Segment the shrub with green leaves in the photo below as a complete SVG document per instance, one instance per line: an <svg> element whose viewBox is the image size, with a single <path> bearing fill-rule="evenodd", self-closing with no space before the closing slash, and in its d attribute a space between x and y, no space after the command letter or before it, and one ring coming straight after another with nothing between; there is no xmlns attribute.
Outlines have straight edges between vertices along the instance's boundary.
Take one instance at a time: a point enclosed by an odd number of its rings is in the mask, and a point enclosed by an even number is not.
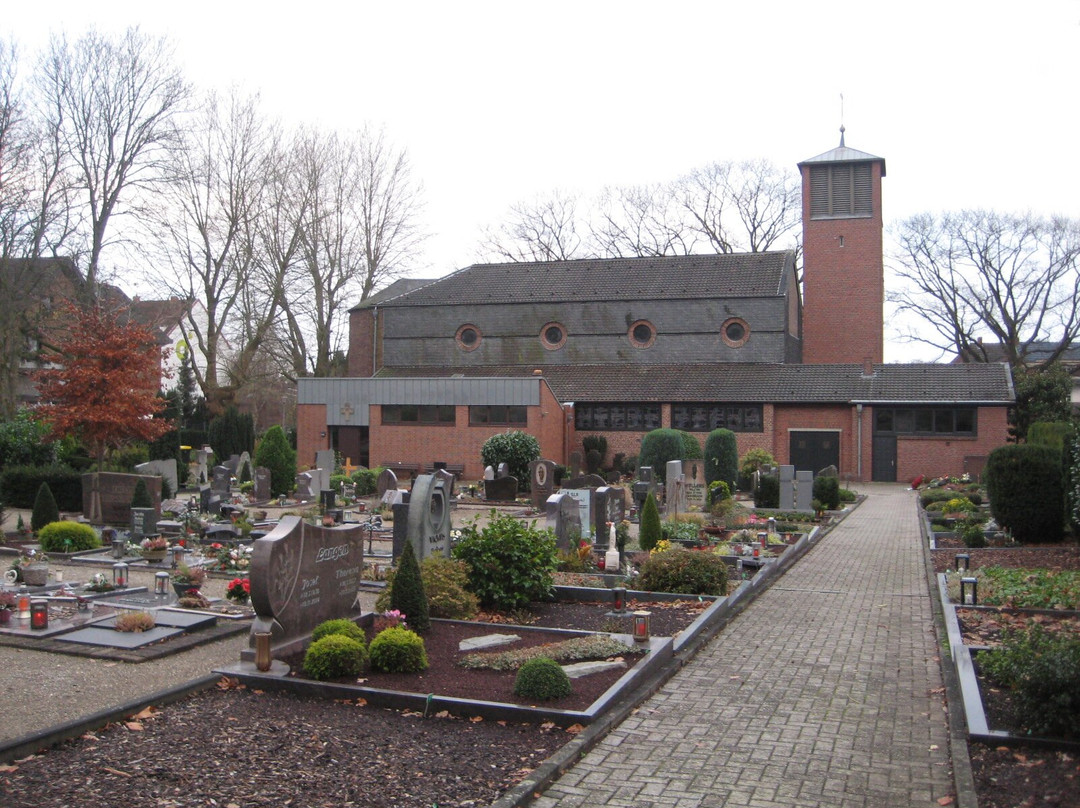
<svg viewBox="0 0 1080 808"><path fill-rule="evenodd" d="M756 508L779 508L780 490L779 477L775 475L770 475L764 474L759 477L758 486L754 493L754 503Z"/></svg>
<svg viewBox="0 0 1080 808"><path fill-rule="evenodd" d="M739 466L736 437L733 431L726 429L717 429L710 432L706 439L704 449L705 471L705 478L707 485L719 481L726 483L730 491L735 489L738 480Z"/></svg>
<svg viewBox="0 0 1080 808"><path fill-rule="evenodd" d="M537 530L534 522L527 524L511 516L498 516L492 510L492 520L481 532L474 527L465 528L460 539L452 550L453 557L467 563L469 570L469 588L485 607L508 610L527 607L531 601L547 597L552 589L554 572L557 565L556 540L551 530Z"/></svg>
<svg viewBox="0 0 1080 808"><path fill-rule="evenodd" d="M358 497L368 496L377 492L377 481L383 470L380 466L373 469L361 468L354 471L351 478L352 482L356 484L356 492Z"/></svg>
<svg viewBox="0 0 1080 808"><path fill-rule="evenodd" d="M569 678L566 673L558 663L551 659L541 657L527 662L520 668L514 682L514 693L519 696L540 701L554 700L571 694L572 688Z"/></svg>
<svg viewBox="0 0 1080 808"><path fill-rule="evenodd" d="M701 445L697 437L692 433L680 430L679 433L682 441L683 449L679 459L687 460L704 458Z"/></svg>
<svg viewBox="0 0 1080 808"><path fill-rule="evenodd" d="M1047 447L1024 444L1001 446L991 451L984 472L991 513L1000 525L1010 530L1014 538L1021 543L1057 542L1063 538L1064 502L1060 451Z"/></svg>
<svg viewBox="0 0 1080 808"><path fill-rule="evenodd" d="M148 508L153 507L153 502L151 497L145 480L141 477L137 480L133 494L131 504L131 508Z"/></svg>
<svg viewBox="0 0 1080 808"><path fill-rule="evenodd" d="M966 547L972 549L982 548L987 546L987 542L983 526L981 522L964 520L956 525L956 532L959 538Z"/></svg>
<svg viewBox="0 0 1080 808"><path fill-rule="evenodd" d="M413 630L422 634L430 630L430 621L427 598L424 589L420 568L411 541L406 541L396 568L396 572L390 587L390 608L406 615L406 619Z"/></svg>
<svg viewBox="0 0 1080 808"><path fill-rule="evenodd" d="M636 585L642 590L649 591L722 596L727 594L728 580L727 566L723 558L711 552L674 547L666 552L651 554L642 565Z"/></svg>
<svg viewBox="0 0 1080 808"><path fill-rule="evenodd" d="M1026 630L1003 632L1001 649L978 654L978 666L994 681L1013 690L1028 730L1036 734L1080 739L1080 636L1063 632L1053 634L1036 625Z"/></svg>
<svg viewBox="0 0 1080 808"><path fill-rule="evenodd" d="M682 459L684 451L682 434L678 429L653 429L643 437L639 454L639 467L646 466L652 467L654 478L660 482L666 482L666 465L669 461Z"/></svg>
<svg viewBox="0 0 1080 808"><path fill-rule="evenodd" d="M415 632L400 626L384 629L370 642L369 653L372 669L389 673L415 673L428 669L428 662L423 639Z"/></svg>
<svg viewBox="0 0 1080 808"><path fill-rule="evenodd" d="M255 465L269 469L271 474L271 497L290 493L295 483L296 471L296 453L291 447L283 429L279 426L275 425L266 432L258 446L254 459Z"/></svg>
<svg viewBox="0 0 1080 808"><path fill-rule="evenodd" d="M38 540L42 551L46 553L67 553L95 549L101 546L101 539L90 525L71 521L55 521L44 526L38 533Z"/></svg>
<svg viewBox="0 0 1080 808"><path fill-rule="evenodd" d="M47 483L60 509L66 511L80 511L82 507L82 479L80 474L68 466L58 465L49 466L4 466L0 472L0 495L9 507L32 509L38 490L43 482Z"/></svg>
<svg viewBox="0 0 1080 808"><path fill-rule="evenodd" d="M50 488L46 482L42 482L35 498L31 519L31 529L35 532L39 531L48 524L59 520L60 516L58 506Z"/></svg>
<svg viewBox="0 0 1080 808"><path fill-rule="evenodd" d="M324 637L336 634L346 636L361 642L366 642L364 631L355 623L348 619L341 618L328 620L321 623L313 629L311 637L313 642L316 642Z"/></svg>
<svg viewBox="0 0 1080 808"><path fill-rule="evenodd" d="M540 458L540 446L538 440L531 434L520 431L510 431L490 436L481 447L481 455L484 465L496 468L503 462L507 463L510 475L517 478L520 490L528 490L529 476L529 463Z"/></svg>
<svg viewBox="0 0 1080 808"><path fill-rule="evenodd" d="M812 486L812 498L821 502L826 509L831 510L838 510L840 503L840 493L839 478L831 476L818 476L814 478Z"/></svg>
<svg viewBox="0 0 1080 808"><path fill-rule="evenodd" d="M330 634L314 642L307 650L304 657L303 666L307 676L322 681L348 676L356 676L362 672L367 662L368 652L362 642L342 634Z"/></svg>
<svg viewBox="0 0 1080 808"><path fill-rule="evenodd" d="M663 537L662 526L655 497L651 491L647 495L641 511L639 533L639 545L642 550L647 552L652 550Z"/></svg>
<svg viewBox="0 0 1080 808"><path fill-rule="evenodd" d="M468 590L468 565L459 560L433 555L425 559L420 565L421 577L427 600L429 617L435 618L468 620L475 616L479 608L478 597ZM384 612L391 609L390 593L397 570L392 568L386 572L387 586L376 600L375 611ZM411 623L406 612L406 620Z"/></svg>

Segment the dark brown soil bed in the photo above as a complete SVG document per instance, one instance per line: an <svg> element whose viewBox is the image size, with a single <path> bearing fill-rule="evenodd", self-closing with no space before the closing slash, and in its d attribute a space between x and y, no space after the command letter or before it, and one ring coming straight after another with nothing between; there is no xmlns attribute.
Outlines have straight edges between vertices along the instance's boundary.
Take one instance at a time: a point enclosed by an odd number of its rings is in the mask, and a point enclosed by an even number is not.
<svg viewBox="0 0 1080 808"><path fill-rule="evenodd" d="M1000 645L1003 630L1018 631L1037 625L1050 634L1066 632L1080 635L1080 616L1075 611L1056 615L1012 609L974 609L961 607L956 610L957 618L965 645L981 645L993 647Z"/></svg>
<svg viewBox="0 0 1080 808"><path fill-rule="evenodd" d="M504 613L480 613L478 620L491 622L570 629L584 631L608 631L631 633L631 616L615 617L609 614L613 605L609 602L585 602L559 601L532 603L526 612ZM714 602L708 599L673 601L646 601L628 600L627 612L642 610L650 612L650 632L656 636L674 636L687 627Z"/></svg>
<svg viewBox="0 0 1080 808"><path fill-rule="evenodd" d="M149 805L165 808L286 806L395 806L420 808L487 805L571 738L570 733L549 725L514 724L444 717L423 719L418 715L293 695L236 688L210 690L123 724L118 724L0 769L0 791L5 808L57 808L80 805L110 808Z"/></svg>
<svg viewBox="0 0 1080 808"><path fill-rule="evenodd" d="M1080 546L1073 544L1063 544L1032 546L1013 546L989 549L968 549L958 540L938 540L938 549L932 551L935 572L939 573L954 568L956 553L967 553L970 557L970 565L972 569L989 566L997 566L1015 568L1041 568L1051 570L1073 570L1080 569Z"/></svg>
<svg viewBox="0 0 1080 808"><path fill-rule="evenodd" d="M1001 746L993 747L972 743L969 750L978 798L979 808L1080 808L1080 761L1075 754L1059 751Z"/></svg>
<svg viewBox="0 0 1080 808"><path fill-rule="evenodd" d="M539 629L515 631L513 626L435 620L423 636L429 668L421 673L387 673L366 670L361 676L331 680L342 684L355 684L377 689L533 706L537 701L519 697L512 692L517 671L503 671L462 667L459 663L470 651L459 651L459 643L463 640L494 633L519 635L521 639L513 643L485 649L486 653L522 649L564 641L575 635ZM564 698L542 702L543 706L563 710L585 710L642 657L628 646L625 653L617 656L625 662L626 667L592 674L572 680L572 693ZM283 659L291 668L290 677L303 677L303 654L297 654Z"/></svg>

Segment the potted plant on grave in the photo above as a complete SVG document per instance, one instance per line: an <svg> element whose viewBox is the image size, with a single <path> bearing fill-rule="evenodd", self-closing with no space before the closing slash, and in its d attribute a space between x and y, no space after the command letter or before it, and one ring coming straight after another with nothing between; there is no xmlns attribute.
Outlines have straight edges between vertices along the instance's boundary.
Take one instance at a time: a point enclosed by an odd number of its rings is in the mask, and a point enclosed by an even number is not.
<svg viewBox="0 0 1080 808"><path fill-rule="evenodd" d="M16 606L16 595L12 592L4 591L0 591L0 626L4 626L9 624L12 612Z"/></svg>
<svg viewBox="0 0 1080 808"><path fill-rule="evenodd" d="M250 580L247 578L240 578L238 577L229 582L226 591L226 596L229 600L239 604L244 604L248 603L250 596Z"/></svg>
<svg viewBox="0 0 1080 808"><path fill-rule="evenodd" d="M139 551L142 557L148 561L160 562L164 560L168 552L168 540L160 536L145 537L139 545Z"/></svg>
<svg viewBox="0 0 1080 808"><path fill-rule="evenodd" d="M197 592L205 580L206 576L206 570L200 567L191 567L186 564L181 563L171 577L172 585L179 599L189 595L193 590Z"/></svg>

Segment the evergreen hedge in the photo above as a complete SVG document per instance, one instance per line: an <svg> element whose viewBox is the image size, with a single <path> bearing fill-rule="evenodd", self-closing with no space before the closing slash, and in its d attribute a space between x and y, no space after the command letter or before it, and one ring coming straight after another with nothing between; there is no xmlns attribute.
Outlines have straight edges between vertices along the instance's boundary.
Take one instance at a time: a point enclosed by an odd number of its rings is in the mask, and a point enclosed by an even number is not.
<svg viewBox="0 0 1080 808"><path fill-rule="evenodd" d="M1060 451L1049 447L1026 444L1009 444L995 449L990 453L984 472L991 513L999 525L1010 530L1015 540L1022 543L1057 542L1063 538L1063 493Z"/></svg>
<svg viewBox="0 0 1080 808"><path fill-rule="evenodd" d="M643 437L639 457L639 466L652 466L654 478L661 482L666 482L666 465L669 461L683 459L685 450L683 439L683 433L678 430L666 428L661 428L649 432Z"/></svg>
<svg viewBox="0 0 1080 808"><path fill-rule="evenodd" d="M729 491L735 491L738 479L739 465L736 437L733 431L726 429L715 429L706 438L704 450L706 484L710 484L716 481L722 481L727 484Z"/></svg>
<svg viewBox="0 0 1080 808"><path fill-rule="evenodd" d="M256 451L254 461L255 465L269 469L271 474L271 497L290 493L294 487L297 467L296 462L296 452L290 446L283 429L279 426L275 425L266 432Z"/></svg>
<svg viewBox="0 0 1080 808"><path fill-rule="evenodd" d="M418 633L424 633L430 629L430 621L428 605L419 565L411 541L406 541L398 563L391 587L390 598L391 609L397 610L405 615L405 619L409 627Z"/></svg>
<svg viewBox="0 0 1080 808"><path fill-rule="evenodd" d="M59 520L59 510L55 499L47 482L42 482L35 497L31 519L31 529L36 533L49 524Z"/></svg>
<svg viewBox="0 0 1080 808"><path fill-rule="evenodd" d="M0 474L0 498L8 507L32 509L38 491L42 483L47 483L60 511L82 511L82 487L81 474L66 465L55 464L48 466L6 466Z"/></svg>
<svg viewBox="0 0 1080 808"><path fill-rule="evenodd" d="M662 538L662 528L658 508L655 497L652 492L648 492L640 516L639 545L643 551L651 551Z"/></svg>

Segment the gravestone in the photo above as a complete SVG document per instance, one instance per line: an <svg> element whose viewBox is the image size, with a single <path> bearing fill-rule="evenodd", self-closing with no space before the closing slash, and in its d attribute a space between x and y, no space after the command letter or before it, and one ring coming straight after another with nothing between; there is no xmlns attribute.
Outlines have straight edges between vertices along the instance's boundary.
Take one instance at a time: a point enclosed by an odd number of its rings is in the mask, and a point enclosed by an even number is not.
<svg viewBox="0 0 1080 808"><path fill-rule="evenodd" d="M577 502L579 511L579 520L581 527L581 537L592 540L592 500L595 489L589 488L562 488L560 492L571 497Z"/></svg>
<svg viewBox="0 0 1080 808"><path fill-rule="evenodd" d="M418 561L434 555L450 556L451 502L453 491L454 475L443 470L430 474L418 475L411 490L408 511L408 526L407 539L411 542Z"/></svg>
<svg viewBox="0 0 1080 808"><path fill-rule="evenodd" d="M577 500L564 491L549 496L546 501L546 527L551 529L556 536L557 548L565 550L576 549L582 536L579 506Z"/></svg>
<svg viewBox="0 0 1080 808"><path fill-rule="evenodd" d="M175 457L164 460L153 460L146 463L136 465L135 469L138 474L162 477L167 484L172 496L176 496L179 489L178 484L178 471Z"/></svg>
<svg viewBox="0 0 1080 808"><path fill-rule="evenodd" d="M257 502L261 502L268 501L271 497L271 491L272 475L270 469L263 467L257 467L254 472L254 497Z"/></svg>
<svg viewBox="0 0 1080 808"><path fill-rule="evenodd" d="M380 500L380 505L392 507L397 504L407 501L407 496L408 492L402 489L388 489L383 495Z"/></svg>
<svg viewBox="0 0 1080 808"><path fill-rule="evenodd" d="M672 482L682 476L683 476L683 461L679 460L675 460L666 462L665 473L665 478L667 486L670 488Z"/></svg>
<svg viewBox="0 0 1080 808"><path fill-rule="evenodd" d="M397 560L400 556L408 539L408 517L410 493L403 491L397 491L401 496L401 500L392 504L391 509L393 516L392 549L392 559Z"/></svg>
<svg viewBox="0 0 1080 808"><path fill-rule="evenodd" d="M518 489L518 481L516 477L508 475L498 477L493 480L484 480L485 498L488 501L511 502L516 500Z"/></svg>
<svg viewBox="0 0 1080 808"><path fill-rule="evenodd" d="M224 465L214 466L212 472L211 489L213 493L224 496L228 496L230 492L230 483L231 471Z"/></svg>
<svg viewBox="0 0 1080 808"><path fill-rule="evenodd" d="M581 473L583 461L583 454L579 451L575 450L570 453L569 461L570 471L570 477L575 478L581 476Z"/></svg>
<svg viewBox="0 0 1080 808"><path fill-rule="evenodd" d="M334 449L323 449L316 452L316 469L318 473L317 486L317 490L322 491L330 488L330 478L335 470L336 462Z"/></svg>
<svg viewBox="0 0 1080 808"><path fill-rule="evenodd" d="M245 476L245 468L247 479L254 481L254 467L249 452L245 450L239 456L236 474L237 480L244 480Z"/></svg>
<svg viewBox="0 0 1080 808"><path fill-rule="evenodd" d="M196 459L195 477L194 481L198 484L206 483L210 483L210 476L209 465L213 454L212 449L208 446L203 446L201 449L197 450L195 455Z"/></svg>
<svg viewBox="0 0 1080 808"><path fill-rule="evenodd" d="M839 478L839 473L838 468L834 465L829 465L817 472L817 477L828 477Z"/></svg>
<svg viewBox="0 0 1080 808"><path fill-rule="evenodd" d="M157 512L155 508L132 507L130 510L130 532L132 541L140 541L148 535L156 535L157 531Z"/></svg>
<svg viewBox="0 0 1080 808"><path fill-rule="evenodd" d="M313 502L317 497L314 481L314 475L310 472L302 472L297 474L295 479L296 489L296 499L301 502Z"/></svg>
<svg viewBox="0 0 1080 808"><path fill-rule="evenodd" d="M248 644L253 648L256 633L272 632L272 646L276 653L283 654L301 646L314 627L329 619L359 617L361 611L357 594L361 579L365 530L359 526L325 528L307 524L297 516L285 516L273 531L254 542L250 569L251 601L256 615ZM249 648L241 657L248 657L252 653Z"/></svg>
<svg viewBox="0 0 1080 808"><path fill-rule="evenodd" d="M495 480L495 470L493 466L489 465L485 467L484 474L484 480Z"/></svg>
<svg viewBox="0 0 1080 808"><path fill-rule="evenodd" d="M782 510L792 510L795 506L795 467L792 465L781 465L779 468L779 508Z"/></svg>
<svg viewBox="0 0 1080 808"><path fill-rule="evenodd" d="M381 500L388 491L398 490L398 480L394 472L390 469L383 469L377 480L377 494Z"/></svg>
<svg viewBox="0 0 1080 808"><path fill-rule="evenodd" d="M107 524L122 525L129 524L129 512L137 481L143 480L151 497L155 512L159 511L161 499L160 480L155 476L109 472L93 472L82 475L82 510L88 521L97 525Z"/></svg>
<svg viewBox="0 0 1080 808"><path fill-rule="evenodd" d="M667 518L671 519L678 514L686 511L687 505L686 501L685 480L683 472L683 463L680 459L666 462L666 482L665 486L666 494L665 501Z"/></svg>
<svg viewBox="0 0 1080 808"><path fill-rule="evenodd" d="M610 531L607 522L617 525L625 518L625 491L620 487L609 487L605 486L597 489L593 498L592 509L594 516L595 551L600 552L605 552L609 549Z"/></svg>
<svg viewBox="0 0 1080 808"><path fill-rule="evenodd" d="M705 477L704 459L691 459L684 462L683 474L684 478L684 493L686 509L693 507L704 510L707 504L708 488Z"/></svg>
<svg viewBox="0 0 1080 808"><path fill-rule="evenodd" d="M808 470L798 470L795 476L796 485L795 490L795 510L804 511L813 511L813 482L814 476L812 471Z"/></svg>
<svg viewBox="0 0 1080 808"><path fill-rule="evenodd" d="M705 483L704 463L704 459L697 459L691 459L683 461L683 475L687 483Z"/></svg>
<svg viewBox="0 0 1080 808"><path fill-rule="evenodd" d="M228 469L231 476L237 476L239 466L240 458L239 454L233 454L227 459L221 465Z"/></svg>
<svg viewBox="0 0 1080 808"><path fill-rule="evenodd" d="M561 487L573 489L596 488L607 485L607 481L599 475L593 474L586 474L573 477Z"/></svg>
<svg viewBox="0 0 1080 808"><path fill-rule="evenodd" d="M508 463L504 462L500 462L498 466L496 473L496 479L502 478L510 475L510 471Z"/></svg>
<svg viewBox="0 0 1080 808"><path fill-rule="evenodd" d="M199 487L199 509L200 513L209 513L213 496L210 484L201 484Z"/></svg>
<svg viewBox="0 0 1080 808"><path fill-rule="evenodd" d="M533 508L539 510L544 507L547 500L554 492L556 463L550 460L540 459L531 462L529 467L531 491L531 501Z"/></svg>

